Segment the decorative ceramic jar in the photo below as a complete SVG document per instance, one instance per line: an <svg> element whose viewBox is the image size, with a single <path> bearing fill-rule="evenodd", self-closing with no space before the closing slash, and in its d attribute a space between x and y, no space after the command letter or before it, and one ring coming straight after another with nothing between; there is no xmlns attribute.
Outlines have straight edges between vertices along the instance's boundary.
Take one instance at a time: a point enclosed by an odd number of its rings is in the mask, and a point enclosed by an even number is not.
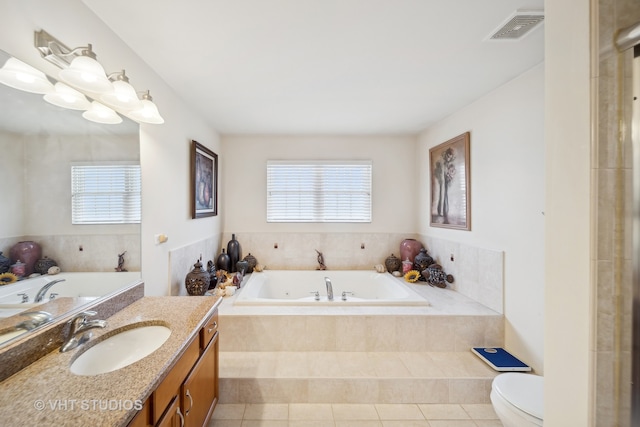
<svg viewBox="0 0 640 427"><path fill-rule="evenodd" d="M11 265L11 273L18 277L23 277L27 276L26 271L26 264L22 262L18 259L15 264Z"/></svg>
<svg viewBox="0 0 640 427"><path fill-rule="evenodd" d="M388 272L391 273L394 271L398 271L400 270L402 265L402 261L392 253L389 257L386 258L385 262L385 266Z"/></svg>
<svg viewBox="0 0 640 427"><path fill-rule="evenodd" d="M33 241L21 241L10 248L10 258L14 263L20 260L25 264L25 272L24 276L28 276L34 272L34 268L36 261L42 257L42 250L40 245Z"/></svg>
<svg viewBox="0 0 640 427"><path fill-rule="evenodd" d="M246 272L247 274L252 273L254 269L257 264L257 259L251 253L247 253L249 254L243 258L243 260L248 262L248 267Z"/></svg>
<svg viewBox="0 0 640 427"><path fill-rule="evenodd" d="M231 268L230 272L237 272L236 265L237 262L242 259L242 252L240 244L236 239L236 235L232 233L232 239L228 242L227 247L227 253L230 259L230 268Z"/></svg>
<svg viewBox="0 0 640 427"><path fill-rule="evenodd" d="M210 279L209 289L212 289L216 287L217 283L216 269L213 261L209 260L207 263L207 272L209 273Z"/></svg>
<svg viewBox="0 0 640 427"><path fill-rule="evenodd" d="M432 257L428 254L426 248L422 248L419 252L414 259L414 269L420 272L428 268L434 261Z"/></svg>
<svg viewBox="0 0 640 427"><path fill-rule="evenodd" d="M403 240L400 244L400 257L402 261L407 260L407 259L413 263L415 257L423 246L422 243L414 239L409 238Z"/></svg>
<svg viewBox="0 0 640 427"><path fill-rule="evenodd" d="M249 265L248 261L244 260L241 260L236 263L236 271L242 275L246 274L248 270L249 266Z"/></svg>
<svg viewBox="0 0 640 427"><path fill-rule="evenodd" d="M229 255L226 253L224 248L223 247L221 254L218 255L215 265L217 270L223 270L229 272L231 267L230 265L231 263Z"/></svg>
<svg viewBox="0 0 640 427"><path fill-rule="evenodd" d="M9 271L12 263L10 259L2 255L2 251L0 251L0 274L4 273Z"/></svg>
<svg viewBox="0 0 640 427"><path fill-rule="evenodd" d="M34 266L34 270L35 272L43 275L48 273L49 268L54 267L52 266L57 266L57 262L56 261L45 256L44 258L37 260Z"/></svg>
<svg viewBox="0 0 640 427"><path fill-rule="evenodd" d="M209 287L210 281L210 276L208 272L203 269L200 260L197 260L192 271L188 273L185 279L185 284L187 291L189 295L193 295L200 296L205 294Z"/></svg>
<svg viewBox="0 0 640 427"><path fill-rule="evenodd" d="M402 270L403 274L407 273L413 269L413 262L411 261L408 258L403 261L402 262Z"/></svg>
<svg viewBox="0 0 640 427"><path fill-rule="evenodd" d="M444 272L439 264L432 264L428 268L421 272L422 276L426 279L427 283L433 286L436 286L440 288L444 288L447 286L447 282L452 284L454 280L453 276Z"/></svg>

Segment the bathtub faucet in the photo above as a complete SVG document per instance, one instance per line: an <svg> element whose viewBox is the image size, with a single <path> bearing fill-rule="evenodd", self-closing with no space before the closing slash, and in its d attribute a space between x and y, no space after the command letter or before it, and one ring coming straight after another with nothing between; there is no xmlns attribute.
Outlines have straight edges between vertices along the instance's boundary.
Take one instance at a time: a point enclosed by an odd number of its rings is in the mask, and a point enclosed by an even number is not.
<svg viewBox="0 0 640 427"><path fill-rule="evenodd" d="M55 284L66 280L64 279L59 279L48 282L47 284L46 284L39 290L34 299L34 302L42 302L43 299L47 291Z"/></svg>
<svg viewBox="0 0 640 427"><path fill-rule="evenodd" d="M333 292L331 280L328 277L324 277L327 291L327 297L329 301L332 301L333 299Z"/></svg>

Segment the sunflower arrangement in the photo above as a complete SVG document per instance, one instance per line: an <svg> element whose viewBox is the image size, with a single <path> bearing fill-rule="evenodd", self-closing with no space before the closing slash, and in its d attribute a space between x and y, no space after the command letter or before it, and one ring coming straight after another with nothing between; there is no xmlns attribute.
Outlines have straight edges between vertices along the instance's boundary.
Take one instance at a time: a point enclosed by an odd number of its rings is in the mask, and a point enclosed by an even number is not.
<svg viewBox="0 0 640 427"><path fill-rule="evenodd" d="M420 273L416 270L410 270L404 275L404 279L408 282L412 283L416 282L419 278L420 277Z"/></svg>
<svg viewBox="0 0 640 427"><path fill-rule="evenodd" d="M9 272L5 272L5 273L0 274L0 285L5 285L14 283L18 281L18 277L14 274Z"/></svg>

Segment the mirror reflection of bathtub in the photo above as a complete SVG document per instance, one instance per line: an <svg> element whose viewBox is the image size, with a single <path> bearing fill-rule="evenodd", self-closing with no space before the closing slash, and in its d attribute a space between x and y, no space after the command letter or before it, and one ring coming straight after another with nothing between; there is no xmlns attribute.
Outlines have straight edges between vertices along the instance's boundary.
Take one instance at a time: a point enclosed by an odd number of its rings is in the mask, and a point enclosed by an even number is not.
<svg viewBox="0 0 640 427"><path fill-rule="evenodd" d="M20 241L33 239L42 246L42 255L57 261L63 273L51 276L47 275L0 286L0 347L27 338L31 330L15 331L13 327L24 322L26 317L20 314L26 311L44 311L51 314L51 321L58 321L105 296L140 283L140 224L71 225L70 163L95 164L108 161L139 162L139 125L125 117L120 125L104 125L84 120L82 112L60 108L45 102L42 95L25 92L0 84L0 155L3 165L3 172L0 184L0 196L5 203L0 224L0 251L8 258L11 246ZM34 305L33 298L43 282L63 278L67 277L66 281L53 285L41 303ZM125 267L129 272L114 272L120 254L126 251ZM11 55L0 50L0 68ZM16 295L28 289L29 302L22 304L22 297ZM52 301L48 300L51 292L59 294ZM79 281L70 277L82 277Z"/></svg>

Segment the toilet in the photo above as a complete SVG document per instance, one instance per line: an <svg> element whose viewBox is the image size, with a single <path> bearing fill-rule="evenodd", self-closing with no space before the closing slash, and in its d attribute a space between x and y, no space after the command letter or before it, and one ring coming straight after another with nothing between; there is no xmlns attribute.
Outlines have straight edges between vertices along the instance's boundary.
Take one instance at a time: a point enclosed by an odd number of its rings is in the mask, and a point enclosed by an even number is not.
<svg viewBox="0 0 640 427"><path fill-rule="evenodd" d="M542 376L515 372L501 373L493 379L490 397L494 409L504 427L518 427L543 426L543 387L544 381Z"/></svg>

